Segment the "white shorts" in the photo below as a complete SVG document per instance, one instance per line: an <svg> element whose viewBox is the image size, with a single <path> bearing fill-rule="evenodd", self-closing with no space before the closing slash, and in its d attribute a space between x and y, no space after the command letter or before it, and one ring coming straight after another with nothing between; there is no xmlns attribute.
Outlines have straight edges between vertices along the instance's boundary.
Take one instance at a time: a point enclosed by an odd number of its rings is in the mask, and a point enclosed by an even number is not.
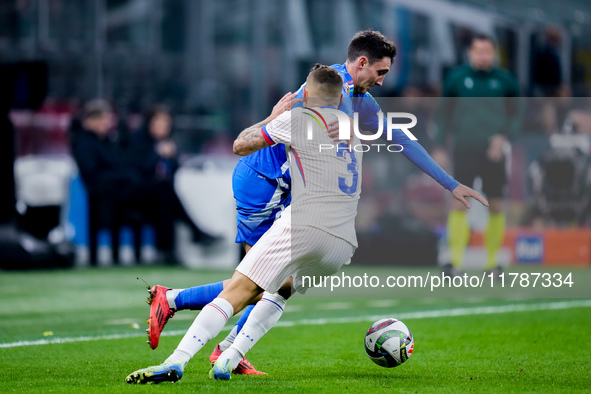
<svg viewBox="0 0 591 394"><path fill-rule="evenodd" d="M295 289L303 294L306 290L302 285L302 276L322 276L331 275L339 271L342 266L350 263L355 247L346 241L317 228L309 226L291 226L291 218L289 207L283 214L252 248L238 266L236 270L246 276L263 289L271 293L276 293L289 277L293 276Z"/></svg>

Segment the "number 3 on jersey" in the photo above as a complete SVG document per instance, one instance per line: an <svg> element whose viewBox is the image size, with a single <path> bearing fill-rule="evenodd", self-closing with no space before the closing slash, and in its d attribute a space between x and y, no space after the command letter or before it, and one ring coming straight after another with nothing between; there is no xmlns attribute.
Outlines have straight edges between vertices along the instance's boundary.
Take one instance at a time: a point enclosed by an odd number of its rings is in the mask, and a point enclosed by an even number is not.
<svg viewBox="0 0 591 394"><path fill-rule="evenodd" d="M350 159L351 160L347 165L347 170L353 175L352 178L351 184L347 184L347 179L344 177L338 177L338 181L340 190L344 193L349 195L353 195L357 190L358 177L357 164L357 159L354 151L349 151L347 144L343 142L338 145L337 150L337 157L341 157L345 159Z"/></svg>

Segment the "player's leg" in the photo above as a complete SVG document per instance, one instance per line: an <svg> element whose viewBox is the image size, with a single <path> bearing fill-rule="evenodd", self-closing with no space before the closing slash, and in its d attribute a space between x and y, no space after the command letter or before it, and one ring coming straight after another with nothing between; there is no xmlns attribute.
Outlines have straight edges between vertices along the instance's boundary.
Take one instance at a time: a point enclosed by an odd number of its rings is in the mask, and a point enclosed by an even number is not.
<svg viewBox="0 0 591 394"><path fill-rule="evenodd" d="M229 347L234 341L236 337L244 325L254 306L255 305L248 305L244 310L241 316L228 335L218 344L216 346L211 354L209 359L212 364L216 361L220 354ZM248 366L247 373L252 370L256 371L247 359L244 364ZM245 254L249 254L248 253L253 246L246 243L244 245ZM242 373L242 371L237 371L237 373Z"/></svg>
<svg viewBox="0 0 591 394"><path fill-rule="evenodd" d="M491 198L489 201L489 219L487 227L484 233L484 239L487 252L487 258L485 268L487 270L491 270L497 266L497 256L503 242L506 224L506 220L505 215L502 210L502 199L498 198Z"/></svg>
<svg viewBox="0 0 591 394"><path fill-rule="evenodd" d="M227 380L230 379L230 372L240 369L241 364L245 364L245 355L257 342L264 335L275 325L282 315L284 310L287 299L291 296L292 282L290 277L277 293L264 292L260 301L255 305L238 337L234 341L218 358L210 372L210 376L215 379ZM247 369L249 365L243 365L242 368Z"/></svg>
<svg viewBox="0 0 591 394"><path fill-rule="evenodd" d="M256 284L239 272L235 272L228 288L202 309L173 353L160 365L138 370L130 374L126 379L128 383L138 383L142 384L152 382L156 383L164 381L178 381L183 375L183 370L192 357L210 340L219 334L231 316L238 312L255 299L263 291Z"/></svg>
<svg viewBox="0 0 591 394"><path fill-rule="evenodd" d="M235 339L238 334L244 325L255 305L248 305L244 310L241 316L230 332L223 341L216 345L216 347L210 356L210 361L213 365L217 359L222 352L232 345ZM246 255L253 246L245 243L244 246ZM246 361L250 369L252 367L248 361ZM241 373L240 371L236 373Z"/></svg>
<svg viewBox="0 0 591 394"><path fill-rule="evenodd" d="M252 302L262 291L256 284L236 270L227 289L221 292L212 302L205 306L187 332L179 345L175 351L165 362L188 362L206 343L220 332L230 317L239 312Z"/></svg>
<svg viewBox="0 0 591 394"><path fill-rule="evenodd" d="M468 243L470 234L470 230L466 208L461 202L454 200L452 203L451 209L448 215L447 224L447 239L450 256L450 263L452 264L445 267L444 272L451 276L457 275L463 264L463 259ZM472 185L476 176L475 171L476 163L474 163L475 157L468 152L464 152L461 150L457 149L454 153L454 175L456 180L465 185Z"/></svg>
<svg viewBox="0 0 591 394"><path fill-rule="evenodd" d="M238 321L226 338L218 344L210 356L210 361L213 365L222 353L229 348L234 342L239 334L241 334L244 326L248 320L251 313L261 299L257 299L257 304L253 305L250 305L246 308ZM259 375L264 375L265 373L257 370L246 358L242 357L233 371L236 374ZM278 294L286 300L292 295L292 278L289 278L278 292ZM284 310L281 309L279 315L273 316L269 313L269 318L278 320ZM283 302L279 299L274 301L280 304ZM270 312L279 312L275 309ZM275 298L272 294L270 298L271 299ZM260 296L264 298L264 294Z"/></svg>
<svg viewBox="0 0 591 394"><path fill-rule="evenodd" d="M262 289L257 283L265 285L274 286L278 289L289 276L280 278L266 275L274 268L289 264L290 258L290 233L289 228L290 218L286 217L283 221L269 230L245 257L237 269L227 287L210 303L203 308L171 356L161 365L139 370L129 375L127 379L128 383L144 383L154 381L177 380L188 362L207 342L218 334L231 316L238 312L255 300L258 295L262 293ZM240 271L253 272L252 279Z"/></svg>
<svg viewBox="0 0 591 394"><path fill-rule="evenodd" d="M454 200L448 216L446 230L447 228L447 238L450 255L450 262L456 270L460 270L463 264L463 257L469 241L470 231L466 208L461 202Z"/></svg>
<svg viewBox="0 0 591 394"><path fill-rule="evenodd" d="M273 224L277 216L290 202L289 190L285 187L286 183L264 177L240 161L234 169L232 180L233 193L236 203L238 229L236 243L243 243L247 255L251 249L268 230ZM210 363L214 363L222 352L229 348L244 325L255 305L250 305L244 311L242 315L225 339L218 344L210 356ZM256 370L248 360L243 359L233 373L238 374L263 374Z"/></svg>
<svg viewBox="0 0 591 394"><path fill-rule="evenodd" d="M161 333L169 319L173 317L176 311L184 309L199 310L216 298L219 293L223 290L225 284L230 282L227 280L186 289L172 289L158 285L152 287L149 291L148 304L150 304L150 316L148 322L148 343L153 350L158 346Z"/></svg>
<svg viewBox="0 0 591 394"><path fill-rule="evenodd" d="M174 310L175 312L181 310L200 310L215 298L226 287L230 280L229 279L222 281L184 289L166 289L166 298L170 308Z"/></svg>
<svg viewBox="0 0 591 394"><path fill-rule="evenodd" d="M240 161L233 171L232 182L233 191L236 202L238 228L236 243L243 243L247 254L252 247L272 225L276 217L289 203L289 193L274 179L269 179L259 174ZM214 284L184 289L172 289L166 294L170 305L175 311L184 309L199 310L213 299L211 295L217 296L228 282L219 282Z"/></svg>
<svg viewBox="0 0 591 394"><path fill-rule="evenodd" d="M291 283L289 279L298 258L292 254L290 209L288 208L284 214L261 239L236 270L250 279L261 288L266 290L261 300L257 304L231 347L222 353L223 359L218 358L210 374L212 378L226 380L230 378L230 372L239 366L243 357L236 349L236 345L246 341L253 344L272 327L281 316L287 295L291 295ZM289 289L281 294L275 294L283 288ZM230 284L229 291L235 285ZM238 303L239 299L230 301Z"/></svg>
<svg viewBox="0 0 591 394"><path fill-rule="evenodd" d="M230 283L231 279L218 282L194 287L187 289L172 289L157 285L152 287L149 291L148 304L150 304L150 317L148 321L148 343L153 350L158 347L160 335L169 319L173 317L176 312L183 309L200 310L216 298L226 286ZM246 320L254 305L250 305L244 311L241 317L227 338L229 345ZM225 348L220 350L217 346L209 360L213 363L217 357Z"/></svg>
<svg viewBox="0 0 591 394"><path fill-rule="evenodd" d="M232 178L233 190L236 203L238 227L236 242L245 244L246 253L262 236L272 225L276 217L289 203L289 193L277 180L265 178L240 161L234 169ZM185 289L172 289L161 286L156 286L151 289L148 301L151 305L148 333L148 342L154 350L158 345L160 335L169 319L173 317L176 311L187 309L192 310L200 310L214 299L224 288L228 282L222 281L214 283ZM222 343L230 344L253 308L247 308L236 326ZM213 362L221 352L217 345L210 357Z"/></svg>
<svg viewBox="0 0 591 394"><path fill-rule="evenodd" d="M226 380L230 378L228 370L234 368L259 339L275 325L283 313L286 301L296 289L301 293L306 293L302 281L302 276L322 276L331 275L339 271L342 266L349 263L355 248L341 238L335 237L319 229L305 226L293 229L292 239L291 262L285 269L290 270L282 275L293 274L293 279L283 284L277 293L265 291L261 300L257 303L239 336L228 350L221 355L209 375L216 379ZM268 290L273 290L277 287L269 286Z"/></svg>
<svg viewBox="0 0 591 394"><path fill-rule="evenodd" d="M150 290L152 297L152 302L148 333L150 347L154 349L158 346L160 335L167 321L174 315L176 304L168 296L172 290L159 286L155 286ZM236 324L226 338L216 346L209 359L212 364L216 361L220 354L230 346L242 328L255 305L249 305L244 311ZM188 289L194 291L203 291L208 295L196 297L204 304L198 308L199 310L209 303L213 301L230 281L229 279L219 283L221 288L216 288L218 284L211 284ZM259 375L266 374L257 370L247 359L242 359L234 373L238 374ZM166 296L159 296L159 294L166 294ZM254 302L258 301L260 297L254 300ZM209 286L210 290L206 290Z"/></svg>
<svg viewBox="0 0 591 394"><path fill-rule="evenodd" d="M221 292L228 284L231 279L184 289L180 289L167 288L163 286L155 286L150 290L151 296L158 290L165 292L167 303L170 309L174 312L182 310L200 310L218 296ZM245 244L246 253L253 246Z"/></svg>
<svg viewBox="0 0 591 394"><path fill-rule="evenodd" d="M485 270L499 270L497 258L504 238L506 218L503 209L503 197L506 186L506 175L505 160L494 162L486 160L481 176L483 183L483 191L489 199L489 221L484 233L484 240L487 253L487 258L485 266Z"/></svg>

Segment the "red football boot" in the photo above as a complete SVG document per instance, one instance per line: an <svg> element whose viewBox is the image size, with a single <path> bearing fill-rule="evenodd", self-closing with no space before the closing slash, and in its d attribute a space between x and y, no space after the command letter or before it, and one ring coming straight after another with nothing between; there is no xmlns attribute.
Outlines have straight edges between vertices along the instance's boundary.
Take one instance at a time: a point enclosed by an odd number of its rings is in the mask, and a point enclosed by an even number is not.
<svg viewBox="0 0 591 394"><path fill-rule="evenodd" d="M211 354L209 358L210 363L213 365L217 360L222 353L221 349L220 348L218 343L215 348Z"/></svg>
<svg viewBox="0 0 591 394"><path fill-rule="evenodd" d="M238 366L232 371L234 374L255 375L265 375L268 374L260 371L257 371L254 367L246 358L242 358ZM211 354L209 359L212 366L217 360L222 353L218 343L215 348Z"/></svg>
<svg viewBox="0 0 591 394"><path fill-rule="evenodd" d="M265 375L268 374L260 371L257 371L253 365L245 358L243 357L238 365L233 371L234 374L255 375Z"/></svg>
<svg viewBox="0 0 591 394"><path fill-rule="evenodd" d="M170 309L166 296L166 291L171 289L158 285L154 285L149 291L150 295L147 301L150 306L150 316L148 322L148 327L147 331L149 339L148 342L151 348L152 349L156 349L159 343L159 339L162 331L169 319L173 317L175 312Z"/></svg>

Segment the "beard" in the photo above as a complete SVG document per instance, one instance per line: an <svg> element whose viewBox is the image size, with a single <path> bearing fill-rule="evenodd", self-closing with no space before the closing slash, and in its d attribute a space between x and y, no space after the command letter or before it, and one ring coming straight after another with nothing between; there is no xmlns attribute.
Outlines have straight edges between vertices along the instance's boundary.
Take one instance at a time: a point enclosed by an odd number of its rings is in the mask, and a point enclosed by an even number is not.
<svg viewBox="0 0 591 394"><path fill-rule="evenodd" d="M366 93L366 92L361 91L364 90L360 88L356 86L355 86L353 91L354 95L355 96L362 95Z"/></svg>

